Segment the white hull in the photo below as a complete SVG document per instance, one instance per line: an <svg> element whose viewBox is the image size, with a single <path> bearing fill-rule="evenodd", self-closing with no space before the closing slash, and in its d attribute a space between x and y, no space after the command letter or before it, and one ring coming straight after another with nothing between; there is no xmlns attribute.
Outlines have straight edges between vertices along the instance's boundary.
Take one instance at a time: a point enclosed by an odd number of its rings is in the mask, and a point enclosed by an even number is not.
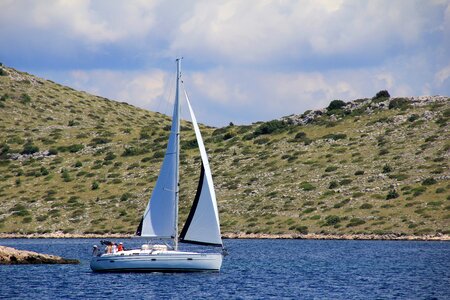
<svg viewBox="0 0 450 300"><path fill-rule="evenodd" d="M100 256L94 256L91 260L90 266L93 271L100 272L188 272L211 271L219 271L222 263L222 255L218 253L203 253L172 251L161 251L135 250L117 252L116 254L104 254Z"/></svg>

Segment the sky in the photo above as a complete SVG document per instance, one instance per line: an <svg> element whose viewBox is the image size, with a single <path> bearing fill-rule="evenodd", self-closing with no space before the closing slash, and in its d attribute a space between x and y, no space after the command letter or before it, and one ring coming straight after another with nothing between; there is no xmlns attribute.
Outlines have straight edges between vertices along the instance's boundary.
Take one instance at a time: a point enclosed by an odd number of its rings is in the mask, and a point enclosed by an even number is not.
<svg viewBox="0 0 450 300"><path fill-rule="evenodd" d="M176 57L183 57L183 80L199 122L213 126L223 126L229 123L244 124L275 119L288 115L325 107L335 98L346 101L374 96L379 90L387 89L392 96L450 95L450 0L296 0L214 0L179 1L167 0L71 0L0 0L0 63L74 88L150 110L170 114L173 101ZM189 116L184 108L183 118Z"/></svg>

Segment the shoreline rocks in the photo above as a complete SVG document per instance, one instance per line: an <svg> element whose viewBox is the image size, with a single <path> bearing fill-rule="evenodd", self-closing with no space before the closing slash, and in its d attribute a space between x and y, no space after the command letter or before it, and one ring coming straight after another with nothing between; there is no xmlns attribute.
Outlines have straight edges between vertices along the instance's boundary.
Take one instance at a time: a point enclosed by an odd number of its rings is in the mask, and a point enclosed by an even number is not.
<svg viewBox="0 0 450 300"><path fill-rule="evenodd" d="M235 233L225 233L221 236L224 238L233 239L296 239L319 240L390 240L413 241L450 241L450 235L436 234L438 235L423 235L419 236L411 235L389 234L382 235L372 234L317 234L313 233L305 234L257 234Z"/></svg>
<svg viewBox="0 0 450 300"><path fill-rule="evenodd" d="M222 239L297 239L320 240L391 240L414 241L450 241L450 235L445 234L425 235L384 234L384 235L371 234L318 234L314 233L302 234L294 234L290 233L280 234L270 234L260 233L256 234L252 233L248 234L243 232L222 233ZM0 238L12 239L16 238L39 239L49 238L56 239L60 239L64 238L69 239L78 238L89 239L102 239L109 238L116 239L131 238L135 236L134 234L106 234L102 235L96 234L79 234L56 232L55 233L37 234L0 233Z"/></svg>
<svg viewBox="0 0 450 300"><path fill-rule="evenodd" d="M30 264L79 264L80 262L75 259L68 259L53 255L43 254L31 251L23 250L18 250L14 248L4 246L0 246L0 265L7 265Z"/></svg>

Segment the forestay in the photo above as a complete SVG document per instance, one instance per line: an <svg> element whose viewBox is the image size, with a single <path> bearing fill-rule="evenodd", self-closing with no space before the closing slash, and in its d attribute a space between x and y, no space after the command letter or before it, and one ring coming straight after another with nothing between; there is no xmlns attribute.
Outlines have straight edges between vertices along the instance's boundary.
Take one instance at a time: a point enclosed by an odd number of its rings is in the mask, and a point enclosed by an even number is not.
<svg viewBox="0 0 450 300"><path fill-rule="evenodd" d="M201 157L202 165L202 169L196 196L192 207L185 225L180 235L180 242L200 244L222 246L218 213L216 198L211 172L206 151L198 125L188 97L185 90L185 95L193 125Z"/></svg>

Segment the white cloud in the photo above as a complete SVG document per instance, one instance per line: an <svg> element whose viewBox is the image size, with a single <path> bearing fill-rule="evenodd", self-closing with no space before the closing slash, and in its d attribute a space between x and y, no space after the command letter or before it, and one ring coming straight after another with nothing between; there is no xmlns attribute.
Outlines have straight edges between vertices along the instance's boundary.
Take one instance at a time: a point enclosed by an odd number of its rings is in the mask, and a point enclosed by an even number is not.
<svg viewBox="0 0 450 300"><path fill-rule="evenodd" d="M445 67L441 69L436 73L435 77L437 85L439 86L443 85L443 84L450 76L450 64Z"/></svg>
<svg viewBox="0 0 450 300"><path fill-rule="evenodd" d="M127 3L120 1L103 1L81 0L74 1L66 0L51 0L37 1L24 0L20 1L3 1L0 5L0 11L1 15L0 24L6 26L14 23L13 31L23 34L36 34L43 35L48 34L50 39L55 32L57 34L52 37L69 41L76 39L81 45L86 44L96 45L106 43L115 43L132 38L137 39L144 37L150 32L153 27L155 18L154 14L156 5L160 1L152 1L136 0L131 3ZM57 46L62 41L55 41ZM50 48L55 45L45 45Z"/></svg>
<svg viewBox="0 0 450 300"><path fill-rule="evenodd" d="M387 50L394 45L409 46L419 42L429 21L420 2L410 1L261 1L254 2L233 0L235 1L196 1L192 12L187 12L188 18L179 25L171 45L172 49L191 54L200 53L210 59L224 59L228 62L249 63L262 63L266 60L289 60L320 55L359 53L363 51L365 55L376 54Z"/></svg>
<svg viewBox="0 0 450 300"><path fill-rule="evenodd" d="M136 106L152 110L158 110L165 101L173 101L169 98L168 91L171 89L168 86L170 76L162 70L155 69L143 72L127 71L95 70L86 71L82 70L76 70L65 73L50 73L46 75L55 78L64 78L65 83L75 88L106 97L119 101L125 101Z"/></svg>
<svg viewBox="0 0 450 300"><path fill-rule="evenodd" d="M387 89L394 96L416 95L422 93L449 93L450 4L448 0L425 1L415 0L408 1L310 0L266 0L258 1L220 0L176 1L62 0L2 0L0 4L0 56L6 65L12 57L21 64L53 65L44 70L40 69L40 74L51 74L50 78L74 87L149 109L171 113L157 104L172 99L164 93L172 88L169 74L173 73L172 59L179 54L186 57L185 80L200 121L210 124L244 123L275 118L313 108L325 107L332 99L350 100L361 97L372 97L378 90Z"/></svg>

